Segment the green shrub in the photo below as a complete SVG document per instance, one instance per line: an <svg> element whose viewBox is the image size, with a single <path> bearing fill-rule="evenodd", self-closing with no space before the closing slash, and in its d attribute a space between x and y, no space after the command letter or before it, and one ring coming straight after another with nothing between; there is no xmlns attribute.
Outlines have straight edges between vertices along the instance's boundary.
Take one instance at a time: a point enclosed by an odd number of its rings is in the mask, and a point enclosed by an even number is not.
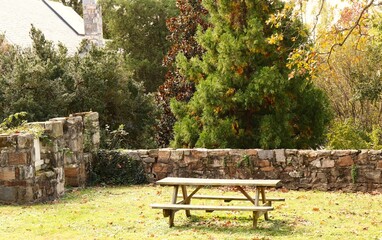
<svg viewBox="0 0 382 240"><path fill-rule="evenodd" d="M100 150L93 161L91 167L89 174L88 183L91 185L96 185L100 184L107 185L121 185L140 184L147 183L146 175L145 174L143 165L142 161L134 160L129 156L118 151L112 151Z"/></svg>
<svg viewBox="0 0 382 240"><path fill-rule="evenodd" d="M44 129L39 125L27 125L27 123L26 119L28 114L25 112L17 112L19 113L12 114L5 118L0 123L0 134L7 134L22 133L26 133L33 134L35 138L39 138L43 137Z"/></svg>
<svg viewBox="0 0 382 240"><path fill-rule="evenodd" d="M327 138L328 142L327 147L331 149L365 149L370 148L370 139L367 133L363 130L353 121L349 119L344 121L335 121L327 134Z"/></svg>
<svg viewBox="0 0 382 240"><path fill-rule="evenodd" d="M53 42L47 41L41 31L32 26L31 33L33 47L29 49L23 49L16 47L0 48L0 119L19 112L28 112L26 120L31 121L42 121L55 117L67 116L71 113L90 111L98 112L101 131L109 125L111 132L115 130L121 132L122 130L128 133L118 145L128 148L151 148L155 147L153 131L157 112L153 94L147 94L143 84L133 79L131 70L124 56L119 51L90 46L85 41L74 55L67 54L67 49L63 46L54 46ZM123 125L123 130L118 128ZM0 46L2 41L0 35Z"/></svg>
<svg viewBox="0 0 382 240"><path fill-rule="evenodd" d="M5 118L4 118L2 122L0 122L0 132L2 132L10 129L19 127L25 124L26 122L25 118L27 115L27 113L25 112L17 112L19 113L12 114Z"/></svg>
<svg viewBox="0 0 382 240"><path fill-rule="evenodd" d="M382 131L381 127L377 125L373 125L373 127L371 133L368 134L371 140L371 148L374 149L382 149L382 140L381 142L382 135Z"/></svg>

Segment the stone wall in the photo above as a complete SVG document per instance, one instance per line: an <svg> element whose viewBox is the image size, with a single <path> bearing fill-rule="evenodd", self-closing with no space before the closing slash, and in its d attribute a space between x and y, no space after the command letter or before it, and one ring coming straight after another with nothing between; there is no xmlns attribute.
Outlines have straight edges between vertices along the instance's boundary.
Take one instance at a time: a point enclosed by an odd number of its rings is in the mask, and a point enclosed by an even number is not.
<svg viewBox="0 0 382 240"><path fill-rule="evenodd" d="M334 151L326 150L305 150L283 149L272 150L250 149L246 150L232 149L160 149L156 150L125 150L124 152L135 159L143 161L147 175L151 181L159 180L167 176L209 178L268 179L281 179L281 186L291 189L305 189L354 191L370 192L376 191L382 192L382 151L368 150L338 150Z"/></svg>
<svg viewBox="0 0 382 240"><path fill-rule="evenodd" d="M40 148L39 140L34 139L34 135L28 134L13 134L11 135L0 135L0 202L13 203L20 203L31 202L37 200L44 200L57 197L63 194L64 190L64 181L63 164L53 158L46 165L47 159L44 159L45 153L45 147L41 146L41 155L35 151ZM41 160L35 157L41 156Z"/></svg>
<svg viewBox="0 0 382 240"><path fill-rule="evenodd" d="M45 122L37 122L28 124L31 126L37 125L43 128L44 133L38 140L31 134L25 134L21 133L8 135L0 135L0 203L17 203L38 202L57 198L63 194L65 185L74 186L83 186L86 180L86 168L92 156L92 151L97 151L99 144L99 136L98 113L89 112L74 114L65 118L55 118Z"/></svg>
<svg viewBox="0 0 382 240"><path fill-rule="evenodd" d="M94 112L85 112L83 113L76 113L64 118L58 118L50 119L50 122L61 122L63 131L61 136L63 143L61 147L61 150L63 157L65 176L65 185L76 187L85 185L87 177L86 175L88 167L92 157L92 153L98 150L100 139L99 130L98 113Z"/></svg>

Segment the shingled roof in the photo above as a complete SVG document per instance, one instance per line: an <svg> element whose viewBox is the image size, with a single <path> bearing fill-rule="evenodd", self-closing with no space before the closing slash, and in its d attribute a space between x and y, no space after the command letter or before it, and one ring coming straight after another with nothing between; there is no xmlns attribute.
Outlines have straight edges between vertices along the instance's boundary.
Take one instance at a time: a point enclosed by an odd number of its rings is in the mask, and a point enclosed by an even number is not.
<svg viewBox="0 0 382 240"><path fill-rule="evenodd" d="M42 31L46 38L56 44L60 42L66 46L71 53L75 52L81 41L85 38L84 29L84 24L83 20L72 8L64 6L60 3L46 0L0 0L0 34L4 34L7 42L24 48L27 47L31 47L32 42L29 33L31 29L31 25Z"/></svg>

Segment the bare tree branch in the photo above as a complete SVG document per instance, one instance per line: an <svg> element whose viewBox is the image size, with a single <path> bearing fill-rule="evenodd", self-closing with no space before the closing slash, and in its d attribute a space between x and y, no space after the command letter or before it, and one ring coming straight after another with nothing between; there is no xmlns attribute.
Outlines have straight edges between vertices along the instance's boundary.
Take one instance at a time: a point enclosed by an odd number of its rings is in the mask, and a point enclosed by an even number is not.
<svg viewBox="0 0 382 240"><path fill-rule="evenodd" d="M338 46L340 47L344 45L344 44L350 36L354 30L355 29L360 25L360 22L363 16L370 7L373 6L375 0L371 0L362 10L358 17L358 18L354 24L349 30L345 37L340 43L336 43L332 45L328 53L328 63L330 58L330 57L332 53L333 52L335 47Z"/></svg>
<svg viewBox="0 0 382 240"><path fill-rule="evenodd" d="M312 34L314 39L315 37L315 31L319 21L319 16L321 15L325 2L325 0L321 0L321 3L320 8L318 13L316 14L315 19L314 25L311 31L311 36Z"/></svg>

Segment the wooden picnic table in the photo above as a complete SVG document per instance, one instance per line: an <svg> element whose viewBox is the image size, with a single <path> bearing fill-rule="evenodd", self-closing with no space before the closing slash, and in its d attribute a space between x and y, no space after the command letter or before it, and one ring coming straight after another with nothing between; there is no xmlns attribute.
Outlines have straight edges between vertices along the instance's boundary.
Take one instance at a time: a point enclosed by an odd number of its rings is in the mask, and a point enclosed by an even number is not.
<svg viewBox="0 0 382 240"><path fill-rule="evenodd" d="M281 180L269 180L257 179L253 180L235 179L214 179L192 178L184 178L168 177L156 182L156 184L163 186L173 186L173 190L172 199L170 204L151 204L151 207L157 209L163 209L163 213L165 217L169 217L169 225L170 227L174 226L174 220L175 212L181 210L185 210L187 218L191 216L190 210L203 210L210 212L219 210L224 211L253 211L253 227L257 228L257 221L260 216L264 215L266 220L268 220L268 211L273 210L272 201L283 201L286 199L280 198L266 198L265 193L265 187L275 187ZM220 187L224 186L233 187L243 194L243 196L221 196L199 195L195 195L199 190L207 186ZM252 203L250 206L234 206L200 205L195 205L191 204L191 199L206 199L223 200L226 202L237 200L248 201ZM253 197L249 194L247 192L244 187L255 187L255 196ZM188 195L187 188L188 186L193 186L196 188ZM179 187L182 191L182 195L178 195ZM177 197L181 197L182 201L177 201ZM260 199L262 203L260 206Z"/></svg>

